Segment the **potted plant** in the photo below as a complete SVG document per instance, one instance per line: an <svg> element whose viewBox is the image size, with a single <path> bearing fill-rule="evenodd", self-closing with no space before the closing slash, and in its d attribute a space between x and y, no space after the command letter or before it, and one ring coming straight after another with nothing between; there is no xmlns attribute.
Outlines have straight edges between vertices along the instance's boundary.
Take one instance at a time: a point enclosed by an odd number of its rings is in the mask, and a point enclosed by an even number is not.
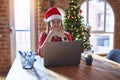
<svg viewBox="0 0 120 80"><path fill-rule="evenodd" d="M93 58L91 54L88 54L85 58L86 65L91 66L92 66L92 64Z"/></svg>
<svg viewBox="0 0 120 80"><path fill-rule="evenodd" d="M92 64L93 59L92 54L93 52L90 47L88 50L87 48L84 52L85 60L86 65L91 66Z"/></svg>

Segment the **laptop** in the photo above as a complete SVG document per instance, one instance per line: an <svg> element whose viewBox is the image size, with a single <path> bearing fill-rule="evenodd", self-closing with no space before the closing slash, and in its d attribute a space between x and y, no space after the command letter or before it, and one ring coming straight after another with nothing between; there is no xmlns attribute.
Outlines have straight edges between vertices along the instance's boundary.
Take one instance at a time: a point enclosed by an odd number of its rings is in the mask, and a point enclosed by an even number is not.
<svg viewBox="0 0 120 80"><path fill-rule="evenodd" d="M70 66L79 65L80 63L82 49L83 45L82 47L82 42L47 42L44 47L43 51L44 59L44 65L45 67L49 67L64 66Z"/></svg>

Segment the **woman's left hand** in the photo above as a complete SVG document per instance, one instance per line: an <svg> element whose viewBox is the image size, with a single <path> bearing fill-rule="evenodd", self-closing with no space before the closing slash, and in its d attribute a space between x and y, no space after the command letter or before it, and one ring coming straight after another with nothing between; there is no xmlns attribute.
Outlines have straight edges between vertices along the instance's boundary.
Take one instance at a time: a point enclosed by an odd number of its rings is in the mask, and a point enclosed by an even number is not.
<svg viewBox="0 0 120 80"><path fill-rule="evenodd" d="M64 29L60 27L60 28L57 29L57 35L61 37L64 37L65 36L64 31Z"/></svg>

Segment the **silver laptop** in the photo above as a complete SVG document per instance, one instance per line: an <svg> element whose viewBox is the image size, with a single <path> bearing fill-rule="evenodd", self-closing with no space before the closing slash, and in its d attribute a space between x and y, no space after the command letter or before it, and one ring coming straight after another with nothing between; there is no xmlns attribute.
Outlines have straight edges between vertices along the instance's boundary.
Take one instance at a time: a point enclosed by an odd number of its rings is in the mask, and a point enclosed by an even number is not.
<svg viewBox="0 0 120 80"><path fill-rule="evenodd" d="M79 65L80 63L82 48L82 42L50 42L46 43L43 50L44 60L44 66L47 67L63 66L66 66Z"/></svg>

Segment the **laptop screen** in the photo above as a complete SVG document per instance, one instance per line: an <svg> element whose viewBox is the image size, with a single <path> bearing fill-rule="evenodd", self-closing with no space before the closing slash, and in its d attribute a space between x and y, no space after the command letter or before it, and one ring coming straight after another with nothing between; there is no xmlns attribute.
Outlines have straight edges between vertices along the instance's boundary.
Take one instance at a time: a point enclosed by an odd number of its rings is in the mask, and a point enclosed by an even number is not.
<svg viewBox="0 0 120 80"><path fill-rule="evenodd" d="M80 63L80 59L82 50L82 42L47 42L44 47L43 51L44 59L44 64L46 67L53 66L58 66L73 65L78 65Z"/></svg>

